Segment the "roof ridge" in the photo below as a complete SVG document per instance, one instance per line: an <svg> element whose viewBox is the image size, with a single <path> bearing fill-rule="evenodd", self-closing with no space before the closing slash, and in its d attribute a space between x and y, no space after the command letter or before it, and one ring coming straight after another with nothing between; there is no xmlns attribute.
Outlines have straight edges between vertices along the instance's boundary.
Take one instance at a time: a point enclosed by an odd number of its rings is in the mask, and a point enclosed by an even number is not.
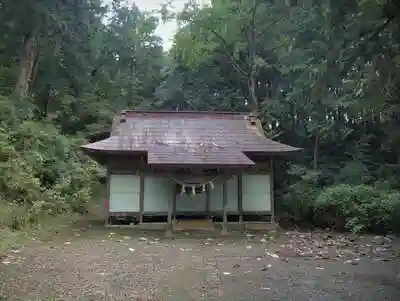
<svg viewBox="0 0 400 301"><path fill-rule="evenodd" d="M201 115L246 115L250 114L250 112L246 112L242 111L243 112L235 111L236 112L228 111L204 111L184 110L180 111L172 110L122 110L120 114L124 113L129 116L131 114L164 114L177 115L181 114L196 115L196 114Z"/></svg>

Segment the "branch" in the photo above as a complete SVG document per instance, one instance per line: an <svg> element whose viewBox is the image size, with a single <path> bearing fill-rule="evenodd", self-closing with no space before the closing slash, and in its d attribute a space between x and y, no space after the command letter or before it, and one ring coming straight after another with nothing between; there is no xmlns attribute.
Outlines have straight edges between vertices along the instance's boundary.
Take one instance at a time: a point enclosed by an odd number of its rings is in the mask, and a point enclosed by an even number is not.
<svg viewBox="0 0 400 301"><path fill-rule="evenodd" d="M286 18L284 16L283 17L282 15L280 18L272 22L266 27L256 36L256 40L257 40L268 30L273 26L275 25Z"/></svg>
<svg viewBox="0 0 400 301"><path fill-rule="evenodd" d="M268 30L273 26L282 20L283 20L283 17L279 18L279 19L272 22L264 28L264 30L257 34L256 31L256 24L257 10L262 3L265 3L261 0L257 0L249 12L250 16L250 25L249 25L242 29L248 44L248 63L253 74L258 72L255 69L254 60L256 56L256 44L259 38Z"/></svg>
<svg viewBox="0 0 400 301"><path fill-rule="evenodd" d="M256 1L256 2L251 10L251 24L254 29L255 27L255 21L257 10L257 8L264 2L260 0L258 1Z"/></svg>
<svg viewBox="0 0 400 301"><path fill-rule="evenodd" d="M242 78L246 79L248 78L248 74L240 67L239 62L239 61L235 59L231 53L229 45L227 43L223 37L215 31L216 30L211 29L211 32L220 40L223 45L225 49L226 54L228 57L234 68L239 74Z"/></svg>
<svg viewBox="0 0 400 301"><path fill-rule="evenodd" d="M345 77L353 65L355 61L359 58L363 50L363 46L364 46L369 42L378 37L381 32L395 19L395 16L390 16L390 18L389 18L368 37L364 40L359 43L357 51L350 57L347 59L344 66L340 72L340 77Z"/></svg>
<svg viewBox="0 0 400 301"><path fill-rule="evenodd" d="M256 26L255 22L256 17L257 9L262 2L257 0L251 11L250 28L249 27L251 34L250 39L247 34L247 30L245 30L245 35L249 45L248 46L249 50L250 62L253 67L254 62L254 58L256 53L256 45L255 47L256 40L256 36L255 32Z"/></svg>

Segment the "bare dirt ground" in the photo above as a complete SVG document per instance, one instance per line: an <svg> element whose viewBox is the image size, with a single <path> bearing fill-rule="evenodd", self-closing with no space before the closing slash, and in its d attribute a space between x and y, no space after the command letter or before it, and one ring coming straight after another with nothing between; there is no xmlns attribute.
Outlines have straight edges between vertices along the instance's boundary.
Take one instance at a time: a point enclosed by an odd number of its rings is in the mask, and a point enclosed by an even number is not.
<svg viewBox="0 0 400 301"><path fill-rule="evenodd" d="M185 233L176 234L174 239L165 239L163 233L91 228L81 230L71 237L61 237L50 242L34 241L23 249L11 250L0 260L0 300L170 300L174 301L205 300L249 301L254 300L293 300L300 301L361 300L365 301L398 300L400 293L400 242L390 237L354 237L324 233L309 233L291 232L269 235L258 234L252 235L235 234L222 238L217 235Z"/></svg>

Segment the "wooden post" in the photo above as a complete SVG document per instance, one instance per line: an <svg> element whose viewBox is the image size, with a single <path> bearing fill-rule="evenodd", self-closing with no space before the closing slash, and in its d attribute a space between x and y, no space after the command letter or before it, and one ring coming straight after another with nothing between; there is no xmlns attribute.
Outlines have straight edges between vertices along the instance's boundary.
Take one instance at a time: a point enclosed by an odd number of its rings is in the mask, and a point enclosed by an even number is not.
<svg viewBox="0 0 400 301"><path fill-rule="evenodd" d="M206 187L206 212L208 220L210 219L210 190L208 184Z"/></svg>
<svg viewBox="0 0 400 301"><path fill-rule="evenodd" d="M228 231L227 230L228 223L227 218L227 181L228 180L224 179L222 189L223 207L223 219L221 235L226 235Z"/></svg>
<svg viewBox="0 0 400 301"><path fill-rule="evenodd" d="M271 223L274 224L275 224L275 209L274 190L274 161L272 157L270 159L270 193L271 211Z"/></svg>
<svg viewBox="0 0 400 301"><path fill-rule="evenodd" d="M145 181L145 177L142 173L140 176L140 182L139 207L139 222L140 224L143 223L144 207Z"/></svg>
<svg viewBox="0 0 400 301"><path fill-rule="evenodd" d="M110 188L111 174L109 169L107 166L107 174L106 187L107 193L105 202L104 206L105 214L105 224L106 228L109 224L110 222L110 215L109 217L110 212L109 207L110 209L110 196L111 196L110 192Z"/></svg>
<svg viewBox="0 0 400 301"><path fill-rule="evenodd" d="M243 190L242 183L243 183L242 174L239 174L237 177L237 185L238 203L239 220L239 224L243 224Z"/></svg>
<svg viewBox="0 0 400 301"><path fill-rule="evenodd" d="M176 201L176 197L177 191L175 182L173 182L172 193L174 194L172 195L173 201L173 212L172 223L175 223L177 219L177 214Z"/></svg>
<svg viewBox="0 0 400 301"><path fill-rule="evenodd" d="M172 237L173 221L174 208L176 205L176 191L174 187L172 190L173 191L173 195L170 196L168 202L168 215L167 219L166 236L168 237Z"/></svg>

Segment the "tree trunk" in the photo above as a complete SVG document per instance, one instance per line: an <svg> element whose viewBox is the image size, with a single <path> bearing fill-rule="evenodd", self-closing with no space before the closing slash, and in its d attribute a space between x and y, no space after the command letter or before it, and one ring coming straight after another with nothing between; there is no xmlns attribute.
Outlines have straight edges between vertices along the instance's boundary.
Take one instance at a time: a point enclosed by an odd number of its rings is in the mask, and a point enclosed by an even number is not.
<svg viewBox="0 0 400 301"><path fill-rule="evenodd" d="M254 114L258 115L258 101L256 93L256 80L254 75L252 73L248 81L249 97L249 104L248 102L249 107L253 113Z"/></svg>
<svg viewBox="0 0 400 301"><path fill-rule="evenodd" d="M50 100L51 96L51 88L50 84L46 84L46 86L41 97L40 101L40 105L38 107L40 108L41 112L41 117L45 119L46 118L48 117L48 113Z"/></svg>
<svg viewBox="0 0 400 301"><path fill-rule="evenodd" d="M37 42L35 37L28 33L25 37L23 46L20 57L20 65L19 72L15 88L15 92L20 98L24 98L28 97L30 85L34 71L35 66L35 62L38 56L38 47Z"/></svg>
<svg viewBox="0 0 400 301"><path fill-rule="evenodd" d="M319 150L319 130L317 129L315 136L314 144L313 155L313 169L316 170L318 169Z"/></svg>
<svg viewBox="0 0 400 301"><path fill-rule="evenodd" d="M40 49L39 45L37 45L37 49L34 61L34 66L33 64L32 72L31 76L30 85L34 85L36 78L39 69Z"/></svg>
<svg viewBox="0 0 400 301"><path fill-rule="evenodd" d="M253 115L255 116L256 120L256 127L260 134L264 135L264 131L261 122L259 118L259 114L258 99L256 93L256 72L252 72L248 81L249 96L248 105Z"/></svg>

